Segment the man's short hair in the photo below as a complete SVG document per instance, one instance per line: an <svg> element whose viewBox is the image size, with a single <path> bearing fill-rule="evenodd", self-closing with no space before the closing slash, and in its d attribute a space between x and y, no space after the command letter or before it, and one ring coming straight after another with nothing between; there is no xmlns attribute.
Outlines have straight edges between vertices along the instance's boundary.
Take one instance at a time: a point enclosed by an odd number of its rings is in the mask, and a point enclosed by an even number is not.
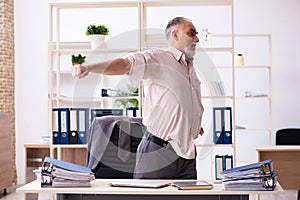
<svg viewBox="0 0 300 200"><path fill-rule="evenodd" d="M174 18L168 22L168 23L165 30L165 37L168 41L170 39L171 35L171 31L174 26L179 26L183 25L185 21L190 21L190 20L184 17L176 17Z"/></svg>

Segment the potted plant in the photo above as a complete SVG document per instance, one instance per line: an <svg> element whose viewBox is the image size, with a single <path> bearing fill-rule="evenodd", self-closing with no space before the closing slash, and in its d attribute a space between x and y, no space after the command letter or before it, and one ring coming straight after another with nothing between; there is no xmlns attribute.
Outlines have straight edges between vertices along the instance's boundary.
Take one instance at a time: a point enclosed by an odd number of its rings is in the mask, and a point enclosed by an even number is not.
<svg viewBox="0 0 300 200"><path fill-rule="evenodd" d="M85 62L85 60L86 56L82 56L81 54L75 55L73 53L71 61L72 63L72 65L79 64L81 64Z"/></svg>
<svg viewBox="0 0 300 200"><path fill-rule="evenodd" d="M103 43L104 40L106 35L109 35L109 29L106 25L102 24L92 24L88 26L86 31L85 34L90 37L91 42L91 46L93 50Z"/></svg>
<svg viewBox="0 0 300 200"><path fill-rule="evenodd" d="M127 116L132 115L134 117L138 116L137 115L137 112L139 108L139 101L135 98L127 98L125 99L119 99L115 100L115 104L119 107L121 107L126 110L126 114ZM138 96L139 90L139 88L137 87L128 86L128 91L127 95L130 96ZM133 114L129 114L130 111Z"/></svg>

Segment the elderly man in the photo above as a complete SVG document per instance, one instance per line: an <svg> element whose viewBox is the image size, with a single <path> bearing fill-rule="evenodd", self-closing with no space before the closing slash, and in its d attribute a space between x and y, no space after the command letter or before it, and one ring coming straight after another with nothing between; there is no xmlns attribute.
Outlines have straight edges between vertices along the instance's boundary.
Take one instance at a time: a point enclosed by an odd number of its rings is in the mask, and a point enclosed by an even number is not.
<svg viewBox="0 0 300 200"><path fill-rule="evenodd" d="M82 78L88 75L90 72L108 75L128 75L131 80L137 81L146 80L146 86L147 88L143 106L143 123L147 129L137 151L137 157L134 178L145 179L197 179L196 166L196 149L194 143L194 139L203 134L201 123L203 108L201 101L200 82L193 66L193 58L196 52L196 44L199 42L198 33L192 22L188 19L183 17L177 17L169 21L165 30L165 36L168 42L169 46L167 50L157 49L152 49L141 52L133 53L124 58L119 58L109 61L86 65L77 65L73 66L73 75Z"/></svg>

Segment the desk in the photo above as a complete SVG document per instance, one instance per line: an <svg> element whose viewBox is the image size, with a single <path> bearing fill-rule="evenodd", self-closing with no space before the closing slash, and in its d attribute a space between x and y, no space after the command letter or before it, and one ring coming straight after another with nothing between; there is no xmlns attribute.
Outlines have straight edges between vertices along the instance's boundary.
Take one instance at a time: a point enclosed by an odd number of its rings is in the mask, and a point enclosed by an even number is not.
<svg viewBox="0 0 300 200"><path fill-rule="evenodd" d="M158 189L139 188L117 187L111 187L107 185L111 181L123 181L128 182L133 179L129 180L121 179L123 180L113 179L97 179L91 182L91 187L85 188L41 188L40 182L34 181L17 189L17 192L30 193L52 193L52 197L53 196L57 195L57 200L66 200L70 199L75 200L94 200L98 199L105 200L111 200L115 199L122 200L136 200L140 199L147 200L159 199L170 200L180 200L184 199L195 200L220 200L224 199L229 200L249 200L249 195L272 194L276 194L283 191L279 183L274 191L222 191L222 184L214 184L214 188L211 190L179 190L175 187L169 186ZM170 182L179 181L175 180L170 181L166 180L160 180Z"/></svg>
<svg viewBox="0 0 300 200"><path fill-rule="evenodd" d="M300 146L283 146L278 146L264 147L258 148L256 149L258 154L258 161L261 161L271 159L273 160L273 163L274 171L278 173L278 181L284 189L296 190L300 190L300 172L299 168L300 164Z"/></svg>
<svg viewBox="0 0 300 200"><path fill-rule="evenodd" d="M46 156L50 156L50 145L48 144L24 144L25 152L25 182L27 183L32 181L36 179L36 177L33 172L33 170L38 168L38 167L42 166L43 161Z"/></svg>

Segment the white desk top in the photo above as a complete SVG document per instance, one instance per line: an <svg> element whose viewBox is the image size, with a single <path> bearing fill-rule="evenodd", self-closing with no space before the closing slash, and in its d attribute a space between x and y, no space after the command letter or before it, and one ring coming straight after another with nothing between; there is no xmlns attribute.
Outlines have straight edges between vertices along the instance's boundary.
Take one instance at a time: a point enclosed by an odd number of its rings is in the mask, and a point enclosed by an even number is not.
<svg viewBox="0 0 300 200"><path fill-rule="evenodd" d="M266 194L281 192L284 191L278 183L274 191L227 191L223 190L223 186L221 183L215 184L212 190L179 190L173 186L169 186L157 189L145 188L118 187L112 187L107 184L110 182L120 181L129 182L133 179L97 179L91 182L91 187L71 188L41 188L40 182L36 181L31 182L17 189L17 192L26 193L37 193L44 192L70 194L128 194L159 195L204 195L211 194L209 195L218 194L243 194L247 195ZM172 182L179 181L183 180L156 180L155 181ZM148 180L153 181L154 180Z"/></svg>

